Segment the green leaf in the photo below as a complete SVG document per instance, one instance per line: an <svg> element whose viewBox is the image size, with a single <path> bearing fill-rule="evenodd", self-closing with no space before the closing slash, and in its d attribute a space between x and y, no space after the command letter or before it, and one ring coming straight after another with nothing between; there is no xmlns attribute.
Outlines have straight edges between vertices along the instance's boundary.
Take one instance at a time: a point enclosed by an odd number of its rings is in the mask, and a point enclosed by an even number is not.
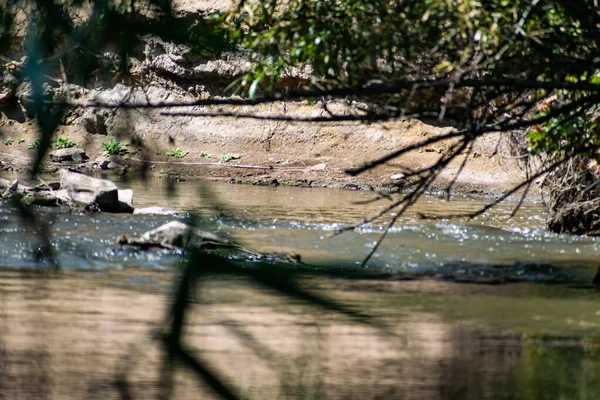
<svg viewBox="0 0 600 400"><path fill-rule="evenodd" d="M260 81L259 79L255 79L249 89L249 90L248 94L250 99L254 99L256 94L256 92L260 83Z"/></svg>
<svg viewBox="0 0 600 400"><path fill-rule="evenodd" d="M439 63L435 66L435 70L439 73L447 73L451 72L454 68L453 64L449 61L446 60Z"/></svg>

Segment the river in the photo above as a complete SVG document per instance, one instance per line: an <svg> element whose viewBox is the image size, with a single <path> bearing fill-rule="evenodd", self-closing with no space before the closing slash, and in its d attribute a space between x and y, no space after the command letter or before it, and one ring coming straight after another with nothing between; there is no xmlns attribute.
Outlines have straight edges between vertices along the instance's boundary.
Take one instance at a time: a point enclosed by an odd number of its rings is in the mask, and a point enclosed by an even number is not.
<svg viewBox="0 0 600 400"><path fill-rule="evenodd" d="M135 190L135 207L164 206L175 209L183 222L195 215L198 227L216 232L259 251L299 253L308 271L320 272L301 280L312 291L375 318L374 326L276 295L238 277L218 277L203 283L199 300L188 327L187 340L246 397L259 398L555 399L592 398L600 389L600 296L589 284L600 262L600 240L545 232L543 206L528 202L511 218L515 203L502 204L473 219L421 219L421 213L437 217L476 211L490 200L426 196L400 218L365 270L359 267L392 216L331 238L333 233L381 210L388 200L364 204L375 196L369 192L234 185L214 182L153 180L118 183ZM128 360L137 360L127 368L133 390L142 398L153 397L158 389L158 346L149 339L152 328L158 326L184 254L176 251L139 252L115 247L115 237L123 233L136 235L175 218L170 216L65 214L39 210L39 221L25 224L15 209L3 204L0 208L0 301L0 317L4 322L0 334L0 398L79 398L98 391L98 398L114 397L119 393L111 377ZM52 248L62 272L39 273L50 265L36 257L41 220L49 226ZM179 377L177 397L190 398L205 390L188 377Z"/></svg>

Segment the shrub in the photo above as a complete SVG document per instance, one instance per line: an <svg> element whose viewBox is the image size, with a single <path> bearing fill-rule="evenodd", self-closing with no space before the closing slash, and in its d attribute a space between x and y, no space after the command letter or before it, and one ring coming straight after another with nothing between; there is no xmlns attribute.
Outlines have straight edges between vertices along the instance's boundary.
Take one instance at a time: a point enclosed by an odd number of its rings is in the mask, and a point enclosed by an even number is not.
<svg viewBox="0 0 600 400"><path fill-rule="evenodd" d="M190 152L182 150L179 148L174 148L174 149L170 151L167 155L175 158L183 158Z"/></svg>
<svg viewBox="0 0 600 400"><path fill-rule="evenodd" d="M110 141L102 143L101 147L107 155L123 155L128 153L127 144L117 140L113 138Z"/></svg>
<svg viewBox="0 0 600 400"><path fill-rule="evenodd" d="M57 138L54 144L55 147L59 149L70 148L74 147L77 145L69 138L64 138L61 137Z"/></svg>
<svg viewBox="0 0 600 400"><path fill-rule="evenodd" d="M38 149L38 148L40 144L40 140L38 139L35 140L35 141L27 146L28 149Z"/></svg>
<svg viewBox="0 0 600 400"><path fill-rule="evenodd" d="M219 161L220 163L224 163L229 161L233 159L233 154L231 153L226 153L228 154L223 154L219 155Z"/></svg>

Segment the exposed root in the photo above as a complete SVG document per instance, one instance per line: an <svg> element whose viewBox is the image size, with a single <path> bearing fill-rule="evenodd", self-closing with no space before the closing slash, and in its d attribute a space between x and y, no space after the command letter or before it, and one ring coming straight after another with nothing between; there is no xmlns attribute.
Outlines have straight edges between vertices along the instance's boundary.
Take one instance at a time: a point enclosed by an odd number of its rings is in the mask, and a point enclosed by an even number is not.
<svg viewBox="0 0 600 400"><path fill-rule="evenodd" d="M545 194L544 199L552 212L556 212L574 203L581 202L585 202L600 198L600 177L597 170L590 161L579 157L572 157L547 174L541 184Z"/></svg>

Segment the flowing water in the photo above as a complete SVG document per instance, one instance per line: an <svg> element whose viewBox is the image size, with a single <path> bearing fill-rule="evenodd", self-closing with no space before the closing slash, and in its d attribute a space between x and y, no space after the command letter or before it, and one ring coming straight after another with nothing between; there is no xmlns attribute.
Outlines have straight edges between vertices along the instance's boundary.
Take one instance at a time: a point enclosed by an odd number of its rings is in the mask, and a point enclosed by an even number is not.
<svg viewBox="0 0 600 400"><path fill-rule="evenodd" d="M381 246L367 265L366 272L416 274L436 274L456 279L489 278L538 281L551 280L589 281L599 264L600 242L596 239L548 233L543 227L545 216L542 205L525 203L515 216L511 217L516 203L502 204L473 219L437 219L449 214L466 214L479 209L490 201L454 197L450 202L438 197L426 196L399 219ZM191 213L201 217L198 221L199 228L221 233L259 251L291 252L300 254L304 263L351 271L360 270L360 263L370 252L396 210L386 213L383 218L336 236L337 231L382 211L390 204L388 200L362 204L374 198L373 193L320 189L305 189L285 187L263 187L217 183L203 184L199 181L172 183L153 181L121 184L135 189L135 207L158 206L170 207L181 214L176 218L185 221ZM61 265L67 269L88 269L146 267L167 268L179 262L178 252L143 253L119 250L114 244L118 234L138 235L174 218L167 216L97 214L92 216L43 212L42 219L49 224L52 244ZM35 256L39 244L34 233L39 226L30 226L22 221L15 210L5 206L0 208L0 256L4 265L10 267L32 267L40 263ZM436 218L425 220L421 218L423 214Z"/></svg>
<svg viewBox="0 0 600 400"><path fill-rule="evenodd" d="M319 189L244 186L213 182L154 180L118 183L135 191L135 207L158 206L174 208L179 216L65 214L54 210L37 210L41 219L28 223L9 205L0 205L0 266L19 272L49 264L37 256L44 224L48 225L51 246L63 271L95 270L93 275L73 271L62 283L44 283L45 291L40 300L24 292L23 299L5 306L14 330L26 336L5 337L5 343L20 343L38 329L35 315L24 324L15 317L42 309L53 334L60 338L74 331L91 335L87 340L121 340L155 317L141 317L147 305L157 305L171 283L164 278L182 262L183 254L177 251L143 252L119 249L114 242L119 234L137 235L173 219L190 220L192 215L200 228L216 232L259 251L298 253L308 269L323 272L332 278L311 278L308 282L317 291L374 316L393 327L395 338L392 346L385 335L307 312L276 298L266 298L243 283L226 281L205 287L204 294L212 304L200 322L192 324L190 341L228 371L232 380L248 394L265 398L553 399L593 399L600 390L600 295L588 285L600 263L600 239L551 234L544 229L545 212L540 204L524 203L514 217L515 202L502 204L473 219L446 219L446 215L471 213L486 205L491 200L426 196L400 217L364 270L360 266L397 210L386 212L381 219L335 236L336 232L384 210L390 200L372 201L374 193ZM295 381L274 388L270 373L262 371L260 362L220 330L232 325L248 329L267 346L274 346L299 363L280 369L294 374ZM0 293L11 293L16 278L8 272L0 278ZM139 304L132 300L130 317L124 318L117 303L143 297ZM102 296L102 307L90 312L87 292ZM104 316L95 334L90 334L91 312ZM73 288L73 297L67 307L62 294L67 286ZM96 356L105 369L113 360ZM0 394L2 398L2 361L0 356ZM68 326L71 331L63 332L57 327ZM49 369L63 368L49 362ZM49 290L46 285L65 285ZM101 277L110 276L109 285Z"/></svg>

